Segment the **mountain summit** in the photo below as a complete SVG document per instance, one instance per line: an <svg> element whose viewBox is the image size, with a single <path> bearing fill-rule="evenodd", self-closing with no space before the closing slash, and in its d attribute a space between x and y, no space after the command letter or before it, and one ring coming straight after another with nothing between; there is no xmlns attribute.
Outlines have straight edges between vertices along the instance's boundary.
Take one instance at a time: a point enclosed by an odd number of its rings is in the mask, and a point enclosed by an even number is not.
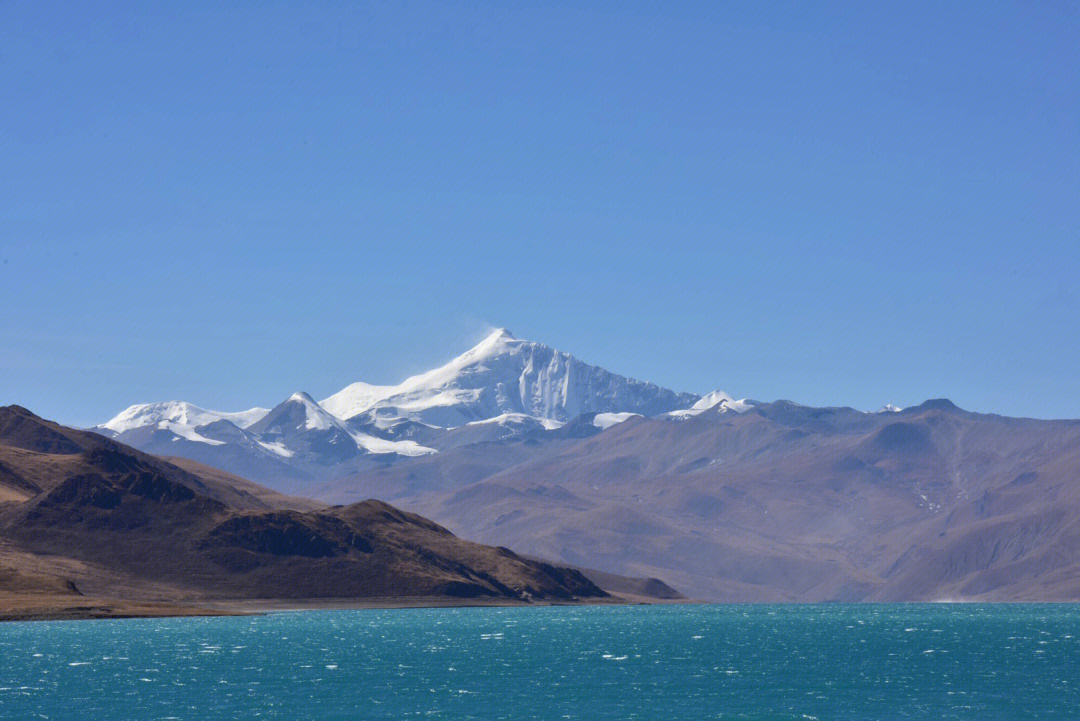
<svg viewBox="0 0 1080 721"><path fill-rule="evenodd" d="M375 386L356 382L322 401L320 405L338 418L349 419L362 415L380 427L388 427L405 419L440 427L454 427L511 413L560 422L565 422L583 413L627 412L650 416L691 406L700 396L665 389L654 384L624 377L581 361L569 354L540 343L518 339L506 329L497 329L472 348L439 368L409 378L397 386Z"/></svg>

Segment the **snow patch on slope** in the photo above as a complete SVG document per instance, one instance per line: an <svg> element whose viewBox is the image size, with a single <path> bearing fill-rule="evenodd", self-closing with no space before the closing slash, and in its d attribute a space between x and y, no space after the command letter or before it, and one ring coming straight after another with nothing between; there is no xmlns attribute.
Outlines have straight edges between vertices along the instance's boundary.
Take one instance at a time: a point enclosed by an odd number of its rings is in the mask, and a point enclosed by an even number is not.
<svg viewBox="0 0 1080 721"><path fill-rule="evenodd" d="M289 458L293 456L293 452L285 447L283 443L279 442L268 442L258 441L258 444L267 450L275 454L285 458Z"/></svg>
<svg viewBox="0 0 1080 721"><path fill-rule="evenodd" d="M597 413L593 419L592 424L598 428L605 429L623 422L632 417L641 417L641 414L629 412L609 413Z"/></svg>
<svg viewBox="0 0 1080 721"><path fill-rule="evenodd" d="M503 426L525 423L532 421L540 423L545 430L554 430L562 427L566 423L550 419L537 417L520 413L505 413L492 418L470 422L465 425L472 426L476 426L493 424Z"/></svg>
<svg viewBox="0 0 1080 721"><path fill-rule="evenodd" d="M432 454L438 452L434 449L423 446L413 440L388 440L358 432L351 432L350 435L359 447L373 454L394 454L411 457Z"/></svg>
<svg viewBox="0 0 1080 721"><path fill-rule="evenodd" d="M171 431L179 437L171 439L175 441L181 438L194 442L204 443L210 445L224 445L224 442L207 438L199 434L193 427L167 421L163 421L157 424L158 429Z"/></svg>

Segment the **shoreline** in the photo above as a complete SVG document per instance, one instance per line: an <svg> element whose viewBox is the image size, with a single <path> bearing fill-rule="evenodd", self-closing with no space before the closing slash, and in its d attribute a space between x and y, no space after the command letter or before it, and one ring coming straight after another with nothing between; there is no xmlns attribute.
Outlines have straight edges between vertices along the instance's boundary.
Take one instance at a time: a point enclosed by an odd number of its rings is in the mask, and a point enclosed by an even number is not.
<svg viewBox="0 0 1080 721"><path fill-rule="evenodd" d="M1027 606L1050 605L1057 606L1080 605L1080 600L1016 601L946 601L858 602L846 603L822 602L713 602L696 599L661 599L613 594L606 598L558 599L527 602L503 598L479 599L462 599L450 597L405 597L298 599L192 599L175 603L155 601L121 601L103 598L86 598L84 603L61 604L0 597L0 624L41 621L84 621L113 619L259 616L274 613L291 613L313 611L486 608L690 605L750 606L767 605L798 606L815 605L838 606L865 606L1012 605ZM11 603L20 600L31 601L27 603Z"/></svg>
<svg viewBox="0 0 1080 721"><path fill-rule="evenodd" d="M187 599L175 603L156 601L126 601L108 598L83 598L77 603L56 603L56 599L30 598L0 598L0 623L13 622L150 618L245 616L264 615L269 613L332 610L360 610L430 608L517 607L660 605L699 603L688 599L671 600L612 594L605 598L550 599L528 602L505 598L467 599L448 597L319 598L313 599Z"/></svg>

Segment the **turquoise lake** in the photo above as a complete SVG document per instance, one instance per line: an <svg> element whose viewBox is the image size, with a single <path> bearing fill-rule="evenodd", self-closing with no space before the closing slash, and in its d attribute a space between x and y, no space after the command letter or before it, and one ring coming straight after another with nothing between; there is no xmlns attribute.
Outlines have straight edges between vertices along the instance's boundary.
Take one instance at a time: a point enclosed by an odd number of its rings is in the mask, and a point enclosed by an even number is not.
<svg viewBox="0 0 1080 721"><path fill-rule="evenodd" d="M421 609L280 613L257 617L0 623L0 719L549 719L985 719L1080 718L1080 606L1072 605L802 605Z"/></svg>

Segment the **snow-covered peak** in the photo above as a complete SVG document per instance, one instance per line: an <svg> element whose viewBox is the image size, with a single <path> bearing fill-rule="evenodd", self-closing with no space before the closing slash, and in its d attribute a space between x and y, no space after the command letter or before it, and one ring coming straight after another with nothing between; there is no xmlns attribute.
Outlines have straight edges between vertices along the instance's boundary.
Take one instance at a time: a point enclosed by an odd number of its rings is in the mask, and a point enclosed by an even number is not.
<svg viewBox="0 0 1080 721"><path fill-rule="evenodd" d="M879 414L884 413L894 413L902 411L904 409L891 404L887 404L876 411Z"/></svg>
<svg viewBox="0 0 1080 721"><path fill-rule="evenodd" d="M488 333L480 342L441 366L389 386L355 382L320 403L304 392L294 393L271 410L257 408L238 413L220 413L177 402L130 407L99 429L123 441L153 447L164 440L198 459L206 459L207 447L220 447L213 459L231 462L235 454L256 454L260 464L268 457L300 469L346 463L367 453L417 455L436 452L416 440L436 438L438 429L458 428L474 422L491 422L509 431L540 429L553 430L579 416L595 419L595 424L606 428L633 415L654 417L680 408L691 414L700 413L697 394L682 393L616 374L541 343L519 339L501 327ZM140 430L146 426L171 431L174 437ZM405 423L409 429L403 436L388 430ZM723 403L738 409L740 403L724 396ZM498 435L481 428L474 435ZM180 440L198 441L194 450Z"/></svg>
<svg viewBox="0 0 1080 721"><path fill-rule="evenodd" d="M518 340L505 329L498 329L490 334L477 345L442 366L428 372L409 377L402 383L394 388L394 395L425 390L459 382L463 374L474 369L478 370L484 363L515 352L519 348L525 346L541 346L541 344Z"/></svg>
<svg viewBox="0 0 1080 721"><path fill-rule="evenodd" d="M305 426L308 431L327 431L331 428L340 426L340 421L322 407L309 395L301 391L288 397L287 403L298 404L303 407L303 416L305 416Z"/></svg>
<svg viewBox="0 0 1080 721"><path fill-rule="evenodd" d="M700 400L691 406L691 410L705 410L720 404L733 404L736 400L722 390L714 390L701 398Z"/></svg>
<svg viewBox="0 0 1080 721"><path fill-rule="evenodd" d="M293 394L274 407L265 417L250 427L253 433L279 433L297 431L328 431L334 428L346 433L345 425L322 407L309 395L301 391Z"/></svg>
<svg viewBox="0 0 1080 721"><path fill-rule="evenodd" d="M744 413L756 404L748 399L736 400L722 390L715 390L702 397L687 409L673 411L664 415L673 419L682 420L698 415L707 410L718 407L719 412L727 412Z"/></svg>
<svg viewBox="0 0 1080 721"><path fill-rule="evenodd" d="M420 389L434 387L452 382L463 369L505 351L509 343L518 341L508 330L501 328L492 332L479 343L443 366L428 372L412 376L397 385L375 385L356 381L320 402L321 406L336 417L343 420L351 418L373 407L380 402L392 397Z"/></svg>
<svg viewBox="0 0 1080 721"><path fill-rule="evenodd" d="M455 427L509 413L562 422L586 412L619 413L628 412L652 415L687 406L697 400L697 396L677 393L652 384L627 378L582 362L573 356L540 343L518 339L505 329L497 329L472 348L438 368L408 378L396 386L376 386L357 382L321 402L323 407L342 420L365 414L375 424L405 418L441 427Z"/></svg>
<svg viewBox="0 0 1080 721"><path fill-rule="evenodd" d="M288 452L290 458L318 448L321 456L339 461L356 455L357 450L373 453L394 453L407 456L421 455L435 451L410 440L400 441L386 440L349 429L344 422L328 412L307 393L297 392L273 409L258 423L253 425L250 430L258 437L263 446L283 456Z"/></svg>
<svg viewBox="0 0 1080 721"><path fill-rule="evenodd" d="M161 426L166 423L178 426L193 428L222 420L226 420L241 428L246 428L258 421L268 413L269 409L255 408L238 412L223 412L204 409L184 401L169 401L156 403L132 405L101 426L117 434L145 426Z"/></svg>

